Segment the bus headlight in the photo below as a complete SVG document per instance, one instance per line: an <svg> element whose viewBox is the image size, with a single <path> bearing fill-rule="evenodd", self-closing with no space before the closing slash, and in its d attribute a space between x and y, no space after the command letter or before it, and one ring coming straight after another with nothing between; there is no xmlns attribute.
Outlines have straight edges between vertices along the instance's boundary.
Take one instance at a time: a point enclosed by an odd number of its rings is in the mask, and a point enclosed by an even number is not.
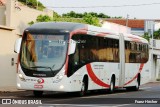
<svg viewBox="0 0 160 107"><path fill-rule="evenodd" d="M18 82L17 84L17 87L20 88L21 88L21 86Z"/></svg>
<svg viewBox="0 0 160 107"><path fill-rule="evenodd" d="M18 75L21 81L26 81L22 74L19 73Z"/></svg>
<svg viewBox="0 0 160 107"><path fill-rule="evenodd" d="M62 85L60 85L60 89L63 89L65 87Z"/></svg>
<svg viewBox="0 0 160 107"><path fill-rule="evenodd" d="M57 83L61 81L63 77L63 75L58 75L54 81L53 82L53 83Z"/></svg>
<svg viewBox="0 0 160 107"><path fill-rule="evenodd" d="M56 79L61 80L63 77L63 75L60 75L56 77L58 78Z"/></svg>

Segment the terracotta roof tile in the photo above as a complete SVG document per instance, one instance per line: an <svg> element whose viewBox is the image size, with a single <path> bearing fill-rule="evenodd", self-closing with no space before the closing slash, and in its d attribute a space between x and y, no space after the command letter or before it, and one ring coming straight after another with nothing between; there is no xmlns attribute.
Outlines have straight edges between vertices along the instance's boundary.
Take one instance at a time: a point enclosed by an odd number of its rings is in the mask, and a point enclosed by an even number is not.
<svg viewBox="0 0 160 107"><path fill-rule="evenodd" d="M133 19L129 19L128 22L128 27L135 28L144 28L144 20L139 19L141 20ZM118 24L126 26L126 21L127 23L126 19L106 19L108 20L104 20L106 21Z"/></svg>
<svg viewBox="0 0 160 107"><path fill-rule="evenodd" d="M0 5L5 5L6 1L7 0L0 0Z"/></svg>
<svg viewBox="0 0 160 107"><path fill-rule="evenodd" d="M6 1L7 0L0 0L0 2L4 3L5 5Z"/></svg>

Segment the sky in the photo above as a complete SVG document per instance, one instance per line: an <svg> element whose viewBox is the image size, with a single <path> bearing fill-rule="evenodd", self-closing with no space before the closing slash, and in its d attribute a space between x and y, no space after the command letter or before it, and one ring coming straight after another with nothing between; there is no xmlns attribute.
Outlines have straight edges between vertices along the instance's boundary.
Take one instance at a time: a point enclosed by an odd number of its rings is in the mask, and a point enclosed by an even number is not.
<svg viewBox="0 0 160 107"><path fill-rule="evenodd" d="M40 2L44 4L44 6L48 7L48 8L53 10L59 14L67 13L71 11L74 11L78 13L90 12L103 13L112 17L119 16L123 16L121 17L126 18L128 13L129 20L130 19L136 18L139 19L160 19L160 0L39 0ZM81 8L60 8L62 7L83 7ZM123 6L125 5L139 5L141 6ZM92 7L93 8L83 8L85 7ZM97 6L105 6L103 7L98 7L97 9ZM145 4L153 4L151 5L144 5ZM115 7L115 6L119 6L120 7ZM91 6L96 6L94 7ZM142 3L143 5L141 5Z"/></svg>

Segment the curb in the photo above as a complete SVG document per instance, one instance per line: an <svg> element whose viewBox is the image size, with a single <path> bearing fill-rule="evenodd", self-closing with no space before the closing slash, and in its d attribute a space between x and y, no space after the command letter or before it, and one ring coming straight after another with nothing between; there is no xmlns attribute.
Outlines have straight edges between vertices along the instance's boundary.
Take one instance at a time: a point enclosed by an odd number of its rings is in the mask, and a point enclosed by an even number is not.
<svg viewBox="0 0 160 107"><path fill-rule="evenodd" d="M14 93L21 92L25 92L27 90L20 90L16 91L0 91L0 94L7 93Z"/></svg>
<svg viewBox="0 0 160 107"><path fill-rule="evenodd" d="M26 91L24 90L19 90L14 86L9 86L7 87L0 87L0 93L6 93L17 92Z"/></svg>
<svg viewBox="0 0 160 107"><path fill-rule="evenodd" d="M18 92L22 92L27 90L13 90L11 91L0 91L0 93L7 93Z"/></svg>

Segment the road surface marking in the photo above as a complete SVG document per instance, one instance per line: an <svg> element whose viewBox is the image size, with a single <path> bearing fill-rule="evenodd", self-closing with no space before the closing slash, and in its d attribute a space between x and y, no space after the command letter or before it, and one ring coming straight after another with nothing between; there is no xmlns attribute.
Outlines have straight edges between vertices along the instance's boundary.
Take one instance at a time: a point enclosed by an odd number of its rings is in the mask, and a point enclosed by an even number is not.
<svg viewBox="0 0 160 107"><path fill-rule="evenodd" d="M96 104L95 105L91 105L85 104L87 105L81 104L49 104L49 105L58 106L66 106L73 107L71 106L76 107L76 106L83 107L119 107L131 105L132 104L126 104L118 105L112 106L114 105L106 105L108 106L104 105L100 105ZM40 107L51 107L53 106L48 106L48 105L46 106L37 106Z"/></svg>
<svg viewBox="0 0 160 107"><path fill-rule="evenodd" d="M116 95L125 94L127 93L116 93L114 94L106 94L102 95L90 96L85 96L80 98L97 98L103 96L109 96Z"/></svg>
<svg viewBox="0 0 160 107"><path fill-rule="evenodd" d="M132 104L122 104L122 105L110 106L111 107L119 107L131 105Z"/></svg>
<svg viewBox="0 0 160 107"><path fill-rule="evenodd" d="M141 87L143 88L139 88L142 89L148 89L153 87Z"/></svg>

